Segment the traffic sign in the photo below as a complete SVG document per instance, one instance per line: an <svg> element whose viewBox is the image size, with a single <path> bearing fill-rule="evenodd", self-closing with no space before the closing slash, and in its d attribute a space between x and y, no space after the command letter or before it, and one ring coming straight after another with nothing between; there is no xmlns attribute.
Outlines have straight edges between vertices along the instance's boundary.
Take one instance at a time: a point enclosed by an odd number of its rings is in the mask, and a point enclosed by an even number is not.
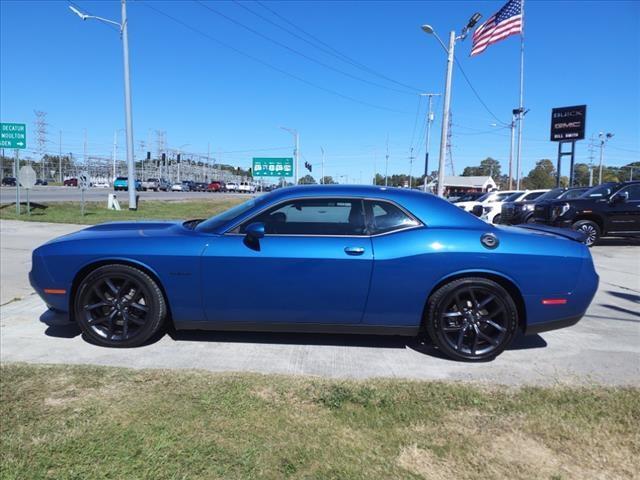
<svg viewBox="0 0 640 480"><path fill-rule="evenodd" d="M30 189L34 187L37 179L35 170L29 165L24 165L26 166L21 167L19 171L19 181L22 187L26 189Z"/></svg>
<svg viewBox="0 0 640 480"><path fill-rule="evenodd" d="M84 171L79 174L78 179L78 185L82 190L86 190L90 186L90 182L89 175L87 171Z"/></svg>
<svg viewBox="0 0 640 480"><path fill-rule="evenodd" d="M253 177L289 177L293 176L293 158L289 157L290 158L253 158L252 173Z"/></svg>
<svg viewBox="0 0 640 480"><path fill-rule="evenodd" d="M0 148L17 149L26 149L26 124L12 123L0 123Z"/></svg>

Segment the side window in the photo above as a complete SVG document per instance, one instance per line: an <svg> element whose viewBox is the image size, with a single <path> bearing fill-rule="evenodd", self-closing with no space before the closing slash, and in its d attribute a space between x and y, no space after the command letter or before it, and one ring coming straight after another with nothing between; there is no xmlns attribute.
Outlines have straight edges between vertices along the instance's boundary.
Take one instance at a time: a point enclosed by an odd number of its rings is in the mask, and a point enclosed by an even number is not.
<svg viewBox="0 0 640 480"><path fill-rule="evenodd" d="M628 201L640 201L640 184L635 184L627 187L619 191L619 193L626 192L628 192Z"/></svg>
<svg viewBox="0 0 640 480"><path fill-rule="evenodd" d="M370 217L369 234L374 235L384 233L420 225L418 221L411 217L398 207L393 204L382 201L367 200L367 209Z"/></svg>
<svg viewBox="0 0 640 480"><path fill-rule="evenodd" d="M363 201L355 199L301 199L284 203L270 209L243 223L237 231L242 234L248 224L255 222L263 222L265 226L265 233L273 235L362 235L366 234L363 207Z"/></svg>
<svg viewBox="0 0 640 480"><path fill-rule="evenodd" d="M528 201L533 200L539 197L546 192L533 192L528 194L521 200L526 201L524 200Z"/></svg>

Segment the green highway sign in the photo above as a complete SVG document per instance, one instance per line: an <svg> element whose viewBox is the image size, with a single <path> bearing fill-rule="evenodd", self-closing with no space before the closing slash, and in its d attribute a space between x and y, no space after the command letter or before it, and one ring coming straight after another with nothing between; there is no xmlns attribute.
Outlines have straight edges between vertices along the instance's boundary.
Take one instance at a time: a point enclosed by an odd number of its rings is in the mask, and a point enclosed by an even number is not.
<svg viewBox="0 0 640 480"><path fill-rule="evenodd" d="M19 149L26 149L26 124L12 123L0 123L0 148Z"/></svg>
<svg viewBox="0 0 640 480"><path fill-rule="evenodd" d="M253 158L253 162L252 171L253 177L289 177L293 176L293 158Z"/></svg>

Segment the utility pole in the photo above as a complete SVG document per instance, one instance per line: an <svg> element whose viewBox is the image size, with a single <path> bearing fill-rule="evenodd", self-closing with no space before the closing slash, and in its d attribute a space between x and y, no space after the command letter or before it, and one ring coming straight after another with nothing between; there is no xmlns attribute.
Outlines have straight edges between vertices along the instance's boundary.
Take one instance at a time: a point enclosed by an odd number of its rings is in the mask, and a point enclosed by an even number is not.
<svg viewBox="0 0 640 480"><path fill-rule="evenodd" d="M412 147L411 146L409 161L410 161L409 170L409 184L408 186L410 190L412 187L412 167L414 158L413 153L414 148Z"/></svg>
<svg viewBox="0 0 640 480"><path fill-rule="evenodd" d="M595 142L594 135L592 135L589 144L589 187L592 187L593 183L593 170L594 162L595 146Z"/></svg>
<svg viewBox="0 0 640 480"><path fill-rule="evenodd" d="M431 131L431 125L434 119L434 115L432 111L432 100L434 96L440 96L439 93L425 93L421 96L427 96L428 98L427 128L426 134L425 149L425 161L424 174L423 191L427 193L427 186L429 163L429 151Z"/></svg>
<svg viewBox="0 0 640 480"><path fill-rule="evenodd" d="M388 171L389 151L389 135L387 132L386 145L385 168L385 186L388 186Z"/></svg>
<svg viewBox="0 0 640 480"><path fill-rule="evenodd" d="M324 184L324 170L325 156L325 152L322 146L321 148L320 146L322 155L321 158L321 178L320 183L323 184Z"/></svg>
<svg viewBox="0 0 640 480"><path fill-rule="evenodd" d="M293 135L295 140L295 145L294 156L295 168L294 166L295 171L294 175L295 185L299 184L298 183L299 171L299 135L297 130L285 127L280 127L281 129L286 131Z"/></svg>
<svg viewBox="0 0 640 480"><path fill-rule="evenodd" d="M513 189L513 170L514 144L516 121L519 109L512 109L512 118L510 126L510 149L509 154L508 177L508 189L511 190Z"/></svg>
<svg viewBox="0 0 640 480"><path fill-rule="evenodd" d="M599 184L602 184L602 174L603 169L604 151L605 143L615 135L613 133L609 133L599 132L600 146L600 150L599 173Z"/></svg>
<svg viewBox="0 0 640 480"><path fill-rule="evenodd" d="M86 127L83 131L83 158L84 168L86 169L88 164L87 155L87 132Z"/></svg>
<svg viewBox="0 0 640 480"><path fill-rule="evenodd" d="M114 130L113 144L112 159L112 180L114 183L117 175L116 169L117 157L117 130Z"/></svg>
<svg viewBox="0 0 640 480"><path fill-rule="evenodd" d="M59 130L59 183L63 183L62 162L62 130Z"/></svg>

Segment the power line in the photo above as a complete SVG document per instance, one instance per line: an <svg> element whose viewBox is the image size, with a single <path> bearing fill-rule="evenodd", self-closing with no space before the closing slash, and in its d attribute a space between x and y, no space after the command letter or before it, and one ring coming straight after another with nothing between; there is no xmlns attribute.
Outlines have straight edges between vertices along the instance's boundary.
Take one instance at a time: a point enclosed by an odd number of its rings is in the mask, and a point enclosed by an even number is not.
<svg viewBox="0 0 640 480"><path fill-rule="evenodd" d="M418 102L415 116L414 121L413 127L410 144L410 149L412 150L414 146L414 142L415 136L418 120L418 116L419 116L422 99L422 95L418 95Z"/></svg>
<svg viewBox="0 0 640 480"><path fill-rule="evenodd" d="M295 79L300 82L317 89L349 101L375 109L398 113L406 114L406 112L364 101L322 86L287 71L239 49L210 35L163 11L142 0L137 0L143 5L161 15L202 36L219 45L224 47L282 74Z"/></svg>
<svg viewBox="0 0 640 480"><path fill-rule="evenodd" d="M192 0L215 14L274 44L288 51L316 64L352 79L380 88L391 91L407 94L413 94L413 92L409 92L377 83L347 72L308 55L300 51L266 35L251 27L227 15L208 5L200 0Z"/></svg>
<svg viewBox="0 0 640 480"><path fill-rule="evenodd" d="M475 88L472 83L458 59L456 55L454 55L454 59L456 64L460 70L465 80L478 100L488 113L499 123L504 126L504 125L509 125L496 116L493 112L487 105L481 97Z"/></svg>
<svg viewBox="0 0 640 480"><path fill-rule="evenodd" d="M421 91L417 87L400 82L365 65L357 61L336 49L330 45L311 34L300 27L260 1L256 1L256 3L284 22L288 24L313 40L312 42L286 28L262 16L243 5L237 0L233 1L255 15L293 35L320 50L353 66L385 80L416 92Z"/></svg>

